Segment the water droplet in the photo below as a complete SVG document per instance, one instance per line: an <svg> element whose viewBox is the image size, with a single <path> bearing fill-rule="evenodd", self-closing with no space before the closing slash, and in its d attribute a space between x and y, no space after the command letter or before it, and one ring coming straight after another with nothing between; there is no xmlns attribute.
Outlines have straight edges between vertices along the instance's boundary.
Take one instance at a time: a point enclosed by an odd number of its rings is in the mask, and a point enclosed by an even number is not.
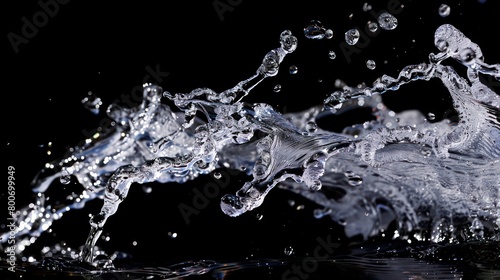
<svg viewBox="0 0 500 280"><path fill-rule="evenodd" d="M371 70L374 70L376 68L376 64L375 61L372 60L368 60L366 63L367 68Z"/></svg>
<svg viewBox="0 0 500 280"><path fill-rule="evenodd" d="M427 149L423 150L422 149L421 153L424 157L428 157L431 156L432 152L431 150Z"/></svg>
<svg viewBox="0 0 500 280"><path fill-rule="evenodd" d="M352 186L358 186L362 184L363 180L361 177L362 176L357 175L352 171L347 171L343 173L348 179L348 183Z"/></svg>
<svg viewBox="0 0 500 280"><path fill-rule="evenodd" d="M311 39L317 39L315 40L324 39L326 30L323 26L320 21L314 20L312 20L309 25L305 28L304 29L304 34L306 38Z"/></svg>
<svg viewBox="0 0 500 280"><path fill-rule="evenodd" d="M363 8L362 8L364 12L370 11L372 8L372 6L365 2L363 5Z"/></svg>
<svg viewBox="0 0 500 280"><path fill-rule="evenodd" d="M328 55L330 59L335 59L336 57L336 53L333 51L329 51Z"/></svg>
<svg viewBox="0 0 500 280"><path fill-rule="evenodd" d="M69 184L71 181L71 176L67 175L63 175L65 176L62 176L59 178L61 183L65 185Z"/></svg>
<svg viewBox="0 0 500 280"><path fill-rule="evenodd" d="M449 15L451 11L451 7L446 4L441 4L438 10L439 14L441 17L445 17L449 16Z"/></svg>
<svg viewBox="0 0 500 280"><path fill-rule="evenodd" d="M175 238L179 235L175 232L168 232L168 236L171 238Z"/></svg>
<svg viewBox="0 0 500 280"><path fill-rule="evenodd" d="M280 84L278 84L274 86L273 91L276 92L280 92L282 87Z"/></svg>
<svg viewBox="0 0 500 280"><path fill-rule="evenodd" d="M220 179L222 177L221 173L217 172L216 171L213 175L215 179Z"/></svg>
<svg viewBox="0 0 500 280"><path fill-rule="evenodd" d="M298 67L294 65L290 66L289 70L290 74L296 74L298 71Z"/></svg>
<svg viewBox="0 0 500 280"><path fill-rule="evenodd" d="M377 31L378 29L378 24L376 22L368 21L367 26L368 26L368 30L373 33Z"/></svg>
<svg viewBox="0 0 500 280"><path fill-rule="evenodd" d="M143 192L146 193L150 193L152 192L152 188L150 186L144 185L142 188Z"/></svg>
<svg viewBox="0 0 500 280"><path fill-rule="evenodd" d="M378 18L378 22L380 27L385 30L392 30L396 28L398 24L398 21L396 17L395 17L391 14L387 12L383 12L385 13L380 14Z"/></svg>
<svg viewBox="0 0 500 280"><path fill-rule="evenodd" d="M353 186L357 186L361 185L363 181L361 177L359 176L354 176L348 179L348 183Z"/></svg>
<svg viewBox="0 0 500 280"><path fill-rule="evenodd" d="M306 126L306 130L309 132L315 132L317 129L317 124L313 121L311 121L307 123Z"/></svg>
<svg viewBox="0 0 500 280"><path fill-rule="evenodd" d="M92 113L97 115L99 112L99 110L102 105L102 100L91 92L88 92L88 96L82 99L81 102L84 106L87 109L92 112Z"/></svg>
<svg viewBox="0 0 500 280"><path fill-rule="evenodd" d="M292 35L291 31L287 30L286 30L281 33L280 38L282 49L288 53L290 53L296 50L297 46L297 39L296 37Z"/></svg>
<svg viewBox="0 0 500 280"><path fill-rule="evenodd" d="M257 221L258 220L262 220L263 216L262 214L256 214Z"/></svg>
<svg viewBox="0 0 500 280"><path fill-rule="evenodd" d="M350 29L352 30L348 30L345 34L345 40L347 44L351 45L355 45L358 41L360 37L360 34L358 30L356 29Z"/></svg>
<svg viewBox="0 0 500 280"><path fill-rule="evenodd" d="M331 29L327 29L325 32L325 38L327 39L331 39L333 36L333 31Z"/></svg>
<svg viewBox="0 0 500 280"><path fill-rule="evenodd" d="M322 188L322 184L320 180L314 180L310 186L308 187L313 191L318 191Z"/></svg>
<svg viewBox="0 0 500 280"><path fill-rule="evenodd" d="M326 216L326 215L330 215L332 213L332 209L331 208L327 208L321 209L317 208L319 209L314 209L313 214L316 219L320 219Z"/></svg>
<svg viewBox="0 0 500 280"><path fill-rule="evenodd" d="M289 246L285 247L284 251L285 255L289 256L292 255L294 250L293 251L293 247Z"/></svg>
<svg viewBox="0 0 500 280"><path fill-rule="evenodd" d="M428 115L427 114L429 120L435 120L435 114L431 112L429 112Z"/></svg>

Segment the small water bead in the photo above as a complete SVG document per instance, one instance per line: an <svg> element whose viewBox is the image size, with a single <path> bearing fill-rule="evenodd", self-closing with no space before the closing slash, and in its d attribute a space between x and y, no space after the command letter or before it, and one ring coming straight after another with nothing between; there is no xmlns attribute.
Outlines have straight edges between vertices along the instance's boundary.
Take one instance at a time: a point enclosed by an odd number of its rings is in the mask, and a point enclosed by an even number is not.
<svg viewBox="0 0 500 280"><path fill-rule="evenodd" d="M370 11L372 8L373 7L369 4L365 2L363 5L363 8L362 8L364 12Z"/></svg>
<svg viewBox="0 0 500 280"><path fill-rule="evenodd" d="M372 60L368 60L366 63L367 68L371 70L374 70L376 68L376 64L375 61Z"/></svg>
<svg viewBox="0 0 500 280"><path fill-rule="evenodd" d="M373 33L375 33L378 29L378 24L376 22L368 21L367 26L368 26L368 30Z"/></svg>
<svg viewBox="0 0 500 280"><path fill-rule="evenodd" d="M442 17L446 17L450 15L451 9L449 5L445 4L441 4L438 10L439 15Z"/></svg>
<svg viewBox="0 0 500 280"><path fill-rule="evenodd" d="M99 112L99 110L103 103L101 99L91 92L88 92L88 96L87 96L81 100L81 102L84 106L87 109L92 112L92 113L97 115Z"/></svg>
<svg viewBox="0 0 500 280"><path fill-rule="evenodd" d="M431 112L429 112L428 115L427 114L429 120L435 120L435 114Z"/></svg>
<svg viewBox="0 0 500 280"><path fill-rule="evenodd" d="M276 93L281 91L282 86L279 84L278 84L274 86L273 91L276 92Z"/></svg>
<svg viewBox="0 0 500 280"><path fill-rule="evenodd" d="M296 50L297 46L297 39L296 37L292 35L291 31L287 30L286 30L281 33L280 38L281 45L283 50L289 53L293 52Z"/></svg>
<svg viewBox="0 0 500 280"><path fill-rule="evenodd" d="M335 51L329 51L328 53L328 57L331 59L335 59L336 57L336 55Z"/></svg>
<svg viewBox="0 0 500 280"><path fill-rule="evenodd" d="M363 179L361 177L357 175L353 175L353 176L348 178L348 183L352 186L358 186L362 184L363 183Z"/></svg>
<svg viewBox="0 0 500 280"><path fill-rule="evenodd" d="M304 34L306 38L319 40L324 38L326 30L323 26L320 21L316 20L312 20L309 25L305 28L304 29Z"/></svg>
<svg viewBox="0 0 500 280"><path fill-rule="evenodd" d="M398 24L398 21L396 17L395 17L391 14L387 12L383 12L385 13L380 14L378 18L378 22L380 27L385 30L392 30L396 28Z"/></svg>
<svg viewBox="0 0 500 280"><path fill-rule="evenodd" d="M216 171L213 175L215 179L220 179L222 177L221 173L217 172Z"/></svg>
<svg viewBox="0 0 500 280"><path fill-rule="evenodd" d="M310 186L308 187L313 191L317 191L321 190L322 186L322 184L320 180L314 180Z"/></svg>
<svg viewBox="0 0 500 280"><path fill-rule="evenodd" d="M327 29L325 32L325 38L327 39L331 39L333 36L333 31L331 29Z"/></svg>
<svg viewBox="0 0 500 280"><path fill-rule="evenodd" d="M285 255L289 256L293 254L294 250L293 247L289 246L287 246L284 250Z"/></svg>
<svg viewBox="0 0 500 280"><path fill-rule="evenodd" d="M349 30L345 33L345 40L347 44L351 45L355 45L358 41L360 37L360 34L358 30L354 28Z"/></svg>
<svg viewBox="0 0 500 280"><path fill-rule="evenodd" d="M307 123L306 126L306 130L309 132L315 132L317 130L317 126L316 122L311 121Z"/></svg>
<svg viewBox="0 0 500 280"><path fill-rule="evenodd" d="M294 65L292 65L291 67L290 65L289 72L291 74L297 74L298 70L298 67Z"/></svg>
<svg viewBox="0 0 500 280"><path fill-rule="evenodd" d="M428 157L432 155L432 151L428 149L425 149L421 151L421 153L424 157Z"/></svg>
<svg viewBox="0 0 500 280"><path fill-rule="evenodd" d="M148 194L152 192L152 188L150 186L144 185L142 188L143 192Z"/></svg>
<svg viewBox="0 0 500 280"><path fill-rule="evenodd" d="M348 183L352 186L358 186L362 184L363 180L360 176L356 174L352 171L345 171L344 174L348 179Z"/></svg>
<svg viewBox="0 0 500 280"><path fill-rule="evenodd" d="M61 184L68 185L71 181L71 176L67 175L63 176L62 176L58 179L60 179Z"/></svg>
<svg viewBox="0 0 500 280"><path fill-rule="evenodd" d="M266 54L264 58L260 68L260 72L269 77L275 76L278 72L278 70L280 58L276 51L272 50Z"/></svg>

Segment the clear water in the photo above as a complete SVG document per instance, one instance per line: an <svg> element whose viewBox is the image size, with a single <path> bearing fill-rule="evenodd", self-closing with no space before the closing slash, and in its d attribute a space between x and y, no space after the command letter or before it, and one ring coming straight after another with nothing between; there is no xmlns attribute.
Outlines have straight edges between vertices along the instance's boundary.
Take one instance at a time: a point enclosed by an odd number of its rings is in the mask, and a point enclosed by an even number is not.
<svg viewBox="0 0 500 280"><path fill-rule="evenodd" d="M483 83L482 76L500 80L500 65L483 57L480 47L454 26L445 23L436 29L433 41L437 51L403 68L396 76L382 75L371 86L345 84L325 98L323 103L299 113L281 113L267 103L246 103L246 99L261 82L277 75L284 60L296 50L302 39L323 39L327 30L317 21L312 21L299 35L287 30L277 35L276 47L265 55L255 74L220 93L207 88L198 88L186 93L174 93L153 84L144 84L143 102L132 110L112 104L106 112L114 122L113 126L60 160L47 164L34 181L37 200L18 211L14 216L16 231L1 234L2 250L9 251L8 241L15 239L15 256L26 261L26 268L20 267L20 272L29 269L33 275L61 275L94 279L102 278L116 279L171 278L193 276L209 276L219 280L241 270L268 277L302 278L319 269L332 273L359 268L372 278L424 277L437 278L444 276L459 279L468 276L454 261L477 262L481 274L488 276L499 272L500 210L500 96ZM163 183L183 184L209 174L220 180L219 168L242 170L249 178L236 193L225 193L220 202L220 209L225 215L236 218L265 206L267 196L278 190L290 192L310 201L317 208L309 219L328 220L342 230L346 241L391 240L360 252L343 253L341 243L321 239L323 254L309 256L312 260L294 258L294 247L284 247L284 254L292 258L227 262L205 260L191 261L167 267L127 264L120 248L111 255L100 248L108 218L120 216L119 206L128 196L132 184ZM419 82L429 82L439 80L448 91L459 119L434 121L435 117L412 110L395 113L382 100L381 96ZM24 251L37 242L56 220L63 219L65 214L96 200L103 204L99 213L91 213L88 239L75 249L59 244L44 247L39 256L25 256ZM360 108L369 108L374 119L347 127L340 133L327 131L317 124L333 115L337 116ZM54 203L45 196L56 180L64 185L76 180L83 188L82 192L71 192L65 200ZM381 29L390 30L397 28L397 18L383 13L378 20ZM81 102L95 113L101 104L100 99L89 93L89 98ZM428 262L437 259L452 262L438 265ZM427 268L412 275L412 267ZM401 275L401 271L409 271L410 275Z"/></svg>

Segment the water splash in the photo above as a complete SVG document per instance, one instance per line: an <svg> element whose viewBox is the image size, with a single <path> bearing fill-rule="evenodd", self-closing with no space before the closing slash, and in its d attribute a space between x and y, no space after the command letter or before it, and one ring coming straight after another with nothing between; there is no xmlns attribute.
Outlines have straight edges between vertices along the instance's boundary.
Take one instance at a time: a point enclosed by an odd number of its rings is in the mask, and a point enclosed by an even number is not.
<svg viewBox="0 0 500 280"><path fill-rule="evenodd" d="M83 206L95 197L103 200L102 210L90 219L90 232L79 256L82 261L97 266L106 266L96 260L96 245L108 218L117 213L119 204L126 198L132 183L162 182L186 182L221 167L244 168L252 177L237 193L223 195L220 206L225 214L235 217L259 207L269 192L276 187L298 194L316 203L320 208L313 212L316 218L328 217L343 227L348 237L360 236L365 239L379 234L394 225L393 238L438 242L479 240L499 240L500 214L499 210L500 168L500 97L480 81L479 76L484 75L500 78L500 64L486 64L479 47L453 26L446 24L436 30L434 42L440 53L430 55L430 61L407 66L395 78L384 74L369 87L341 85L342 90L333 92L322 104L299 113L281 114L266 103L249 104L242 101L262 80L278 75L279 67L286 55L297 50L297 38L288 30L281 34L279 47L268 52L254 75L222 93L201 87L188 93L172 94L155 85L145 84L142 103L136 108L129 109L111 105L106 112L114 121L113 127L102 137L75 148L68 157L50 164L34 179L34 191L38 193L36 202L19 211L16 234L18 255L66 212ZM382 102L381 95L417 81L426 81L438 78L448 90L460 120L456 125L447 121L431 122L419 112L411 110L395 114ZM360 107L371 109L376 120L346 128L341 134L327 131L317 126L317 121L332 114L339 114ZM85 188L81 193L74 193L57 206L47 203L44 194L56 178L62 178L65 183L74 178ZM450 66L442 65L449 57L467 67L467 77L463 78ZM393 29L397 23L393 17L378 21L382 29ZM161 102L163 97L181 111L177 113ZM325 31L317 26L306 31L315 39L314 31ZM3 233L2 245L8 240L10 233Z"/></svg>

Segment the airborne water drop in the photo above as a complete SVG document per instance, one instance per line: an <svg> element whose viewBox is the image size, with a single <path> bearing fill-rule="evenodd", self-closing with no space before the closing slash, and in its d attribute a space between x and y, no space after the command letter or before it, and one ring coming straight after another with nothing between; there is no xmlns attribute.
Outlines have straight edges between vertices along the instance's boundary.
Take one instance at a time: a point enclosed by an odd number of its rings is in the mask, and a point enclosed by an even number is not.
<svg viewBox="0 0 500 280"><path fill-rule="evenodd" d="M355 45L358 41L360 37L360 33L359 32L357 29L349 29L345 34L345 40L347 44L351 45Z"/></svg>
<svg viewBox="0 0 500 280"><path fill-rule="evenodd" d="M380 14L378 18L378 22L380 27L385 30L392 30L396 28L398 24L398 21L396 17L395 17L391 14L387 12L383 12L385 13Z"/></svg>

